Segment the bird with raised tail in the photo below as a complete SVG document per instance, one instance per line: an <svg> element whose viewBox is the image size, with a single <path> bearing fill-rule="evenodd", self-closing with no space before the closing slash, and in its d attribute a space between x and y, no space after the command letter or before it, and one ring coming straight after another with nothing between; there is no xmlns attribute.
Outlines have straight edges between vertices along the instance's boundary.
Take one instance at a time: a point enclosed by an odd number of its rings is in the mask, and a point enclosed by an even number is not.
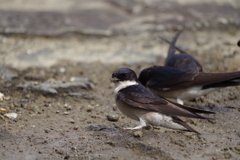
<svg viewBox="0 0 240 160"><path fill-rule="evenodd" d="M201 64L191 55L183 51L176 46L176 42L178 38L182 32L183 31L180 31L177 33L176 34L171 42L165 39L166 38L159 37L163 40L170 44L169 46L167 58L166 58L164 66L176 68L191 72L202 72L203 70ZM176 50L177 50L181 53L179 54L175 54Z"/></svg>
<svg viewBox="0 0 240 160"><path fill-rule="evenodd" d="M122 68L117 70L113 73L111 78L112 82L116 83L117 85L114 91L115 99L117 105L120 111L125 115L131 118L140 122L140 125L133 128L125 128L132 130L136 129L140 129L148 125L159 126L172 129L179 130L188 131L192 132L199 133L184 122L176 116L181 116L190 118L207 119L212 119L212 118L197 114L199 113L214 114L214 112L202 110L182 105L168 100L153 93L146 88L138 81L136 73L132 70L128 68Z"/></svg>
<svg viewBox="0 0 240 160"><path fill-rule="evenodd" d="M154 66L147 68L142 71L139 76L139 82L146 87L156 94L163 97L176 99L179 104L183 104L185 100L188 100L205 95L211 92L219 89L224 87L235 86L240 85L240 72L218 73L191 72L183 70L176 68L160 66Z"/></svg>

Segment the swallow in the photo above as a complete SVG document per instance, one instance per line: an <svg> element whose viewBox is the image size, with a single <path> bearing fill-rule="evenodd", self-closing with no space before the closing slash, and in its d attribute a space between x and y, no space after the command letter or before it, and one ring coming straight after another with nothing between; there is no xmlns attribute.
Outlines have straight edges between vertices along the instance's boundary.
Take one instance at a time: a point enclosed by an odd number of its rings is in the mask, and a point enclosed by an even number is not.
<svg viewBox="0 0 240 160"><path fill-rule="evenodd" d="M184 70L176 68L161 66L154 66L147 68L142 71L139 76L140 83L149 89L154 93L163 97L176 99L179 104L183 104L185 100L189 100L209 93L224 87L235 86L240 85L240 71L236 72L222 73L213 73L195 72L191 72Z"/></svg>
<svg viewBox="0 0 240 160"><path fill-rule="evenodd" d="M178 38L182 32L183 31L179 31L174 37L172 41L171 42L164 38L160 37L163 40L170 44L169 46L167 58L166 58L164 66L170 67L177 68L192 72L202 72L203 70L201 65L194 57L180 49L176 46L176 42ZM175 54L176 50L177 50L181 53L179 54Z"/></svg>
<svg viewBox="0 0 240 160"><path fill-rule="evenodd" d="M199 113L210 114L214 114L214 112L202 110L182 105L175 102L172 102L160 96L156 95L146 88L138 81L136 73L132 70L128 68L122 68L117 70L113 73L111 78L112 82L116 83L117 85L114 91L115 100L118 107L121 112L128 117L135 120L140 122L140 125L133 128L125 128L131 130L140 129L148 125L159 126L172 129L193 132L198 134L200 133L189 126L179 118L176 116L181 116L190 118L207 119L214 119L209 117L198 114Z"/></svg>

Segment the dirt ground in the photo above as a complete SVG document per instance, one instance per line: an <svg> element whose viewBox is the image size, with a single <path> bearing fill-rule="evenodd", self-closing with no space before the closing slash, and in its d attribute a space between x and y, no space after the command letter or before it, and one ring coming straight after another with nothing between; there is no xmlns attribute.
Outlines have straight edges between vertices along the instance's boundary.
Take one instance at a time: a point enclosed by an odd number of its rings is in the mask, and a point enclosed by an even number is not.
<svg viewBox="0 0 240 160"><path fill-rule="evenodd" d="M1 159L23 159L27 160L44 159L147 159L239 159L240 153L240 127L239 123L240 99L239 87L226 88L186 103L187 105L217 112L211 116L217 120L182 119L187 123L202 134L198 135L191 133L175 131L159 127L155 128L151 127L140 131L126 131L121 128L138 124L121 114L115 104L113 95L114 85L109 82L112 72L121 67L129 67L139 73L142 68L156 64L162 65L168 45L155 39L149 40L155 33L150 33L140 40L137 36L95 37L76 37L69 36L54 38L34 37L2 36L2 49L6 54L2 58L4 63L1 67L2 72L1 91L5 95L5 99L1 102L1 108L5 108L7 113L17 113L18 117L12 120L1 115L0 124L0 151ZM70 50L72 42L77 40L80 44L98 45L109 49L116 48L115 43L123 44L128 43L133 49L127 54L139 55L138 49L154 57L155 62L143 62L123 63L120 58L108 63L106 61L80 62L69 60L60 60L54 65L42 67L37 66L17 68L15 64L9 64L7 60L13 51L29 47L42 47L65 44ZM205 72L227 72L240 70L239 60L240 52L235 42L239 34L231 35L228 30L224 32L220 31L211 31L211 37L222 34L212 47L210 43L200 43L195 36L200 40L201 35L205 36L210 31L200 31L196 34L192 31L185 31L178 43L201 62ZM90 88L72 87L58 90L58 94L51 94L33 90L28 87L24 89L17 87L21 84L32 81L38 85L50 79L63 81L72 77L88 77L95 87ZM24 60L39 63L40 56L45 57L46 61L49 57L41 52L36 56ZM107 116L120 117L116 122L109 121ZM171 38L175 32L171 31L158 34L170 35L166 38ZM84 93L80 96L69 94L71 93ZM159 45L163 53L157 52ZM12 63L19 63L13 59ZM199 46L197 50L194 46Z"/></svg>
<svg viewBox="0 0 240 160"><path fill-rule="evenodd" d="M240 86L226 88L186 102L186 105L216 112L212 117L217 120L204 120L181 118L188 124L202 134L176 131L159 127L149 127L145 129L135 131L123 130L122 128L135 126L138 122L132 120L122 114L115 105L113 91L115 86L110 81L112 73L117 69L123 67L128 67L135 70L138 75L142 69L154 65L163 65L169 45L159 39L159 35L170 40L174 36L177 30L185 29L178 41L177 45L198 59L202 65L204 72L227 72L240 71L240 48L236 45L240 38L239 0L219 1L210 0L206 1L173 0L169 1L161 0L156 1L142 0L138 1L132 0L105 0L88 2L84 0L71 0L67 1L46 0L38 1L0 0L0 92L4 94L3 98L0 94L0 160L19 160L100 159L134 160L145 159L170 159L183 160L188 159L201 160L240 159L240 127L239 122L240 114ZM17 113L17 118L7 118L6 113Z"/></svg>

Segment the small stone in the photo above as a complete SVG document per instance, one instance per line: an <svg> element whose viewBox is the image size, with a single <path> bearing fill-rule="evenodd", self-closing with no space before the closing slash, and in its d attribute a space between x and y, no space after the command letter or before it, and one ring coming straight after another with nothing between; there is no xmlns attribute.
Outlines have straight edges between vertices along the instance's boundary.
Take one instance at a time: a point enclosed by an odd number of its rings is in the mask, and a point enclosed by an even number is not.
<svg viewBox="0 0 240 160"><path fill-rule="evenodd" d="M8 111L4 108L0 108L0 112L5 112Z"/></svg>
<svg viewBox="0 0 240 160"><path fill-rule="evenodd" d="M66 68L62 67L59 69L59 72L64 73L66 72Z"/></svg>
<svg viewBox="0 0 240 160"><path fill-rule="evenodd" d="M26 94L25 97L27 99L29 99L31 97L30 94Z"/></svg>
<svg viewBox="0 0 240 160"><path fill-rule="evenodd" d="M74 124L76 122L72 119L70 119L70 123Z"/></svg>
<svg viewBox="0 0 240 160"><path fill-rule="evenodd" d="M133 133L134 137L139 137L139 138L143 137L143 132L141 131L136 131Z"/></svg>
<svg viewBox="0 0 240 160"><path fill-rule="evenodd" d="M113 110L116 111L117 110L117 106L115 105L113 105Z"/></svg>
<svg viewBox="0 0 240 160"><path fill-rule="evenodd" d="M230 159L232 157L230 153L224 153L224 158L226 159Z"/></svg>
<svg viewBox="0 0 240 160"><path fill-rule="evenodd" d="M0 92L0 102L2 102L4 98L4 94Z"/></svg>
<svg viewBox="0 0 240 160"><path fill-rule="evenodd" d="M62 113L65 115L69 115L71 113L67 112Z"/></svg>
<svg viewBox="0 0 240 160"><path fill-rule="evenodd" d="M16 113L7 113L5 114L4 115L4 116L10 118L10 119L14 119L17 118L18 114Z"/></svg>
<svg viewBox="0 0 240 160"><path fill-rule="evenodd" d="M94 108L95 107L90 106L89 105L86 109L87 112L91 112Z"/></svg>
<svg viewBox="0 0 240 160"><path fill-rule="evenodd" d="M109 121L114 121L115 122L119 120L119 115L109 114L108 113L107 118Z"/></svg>
<svg viewBox="0 0 240 160"><path fill-rule="evenodd" d="M115 146L115 143L111 141L105 143L109 145L111 146Z"/></svg>
<svg viewBox="0 0 240 160"><path fill-rule="evenodd" d="M72 129L77 130L78 130L78 126L76 126Z"/></svg>
<svg viewBox="0 0 240 160"><path fill-rule="evenodd" d="M77 149L77 147L73 147L70 149L75 150Z"/></svg>
<svg viewBox="0 0 240 160"><path fill-rule="evenodd" d="M66 103L62 106L65 108L68 108L69 105Z"/></svg>
<svg viewBox="0 0 240 160"><path fill-rule="evenodd" d="M4 100L8 101L12 98L8 96L7 97L3 97L4 99Z"/></svg>
<svg viewBox="0 0 240 160"><path fill-rule="evenodd" d="M67 112L68 111L72 110L72 106L67 106L69 107L66 107Z"/></svg>
<svg viewBox="0 0 240 160"><path fill-rule="evenodd" d="M57 110L56 113L58 114L60 111L61 110Z"/></svg>

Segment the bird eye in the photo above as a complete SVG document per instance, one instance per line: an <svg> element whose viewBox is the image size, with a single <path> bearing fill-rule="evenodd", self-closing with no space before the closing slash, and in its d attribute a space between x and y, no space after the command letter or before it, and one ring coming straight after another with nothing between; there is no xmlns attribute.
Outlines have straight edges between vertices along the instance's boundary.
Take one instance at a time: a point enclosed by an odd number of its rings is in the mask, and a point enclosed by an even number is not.
<svg viewBox="0 0 240 160"><path fill-rule="evenodd" d="M124 78L128 78L128 74L124 74Z"/></svg>

